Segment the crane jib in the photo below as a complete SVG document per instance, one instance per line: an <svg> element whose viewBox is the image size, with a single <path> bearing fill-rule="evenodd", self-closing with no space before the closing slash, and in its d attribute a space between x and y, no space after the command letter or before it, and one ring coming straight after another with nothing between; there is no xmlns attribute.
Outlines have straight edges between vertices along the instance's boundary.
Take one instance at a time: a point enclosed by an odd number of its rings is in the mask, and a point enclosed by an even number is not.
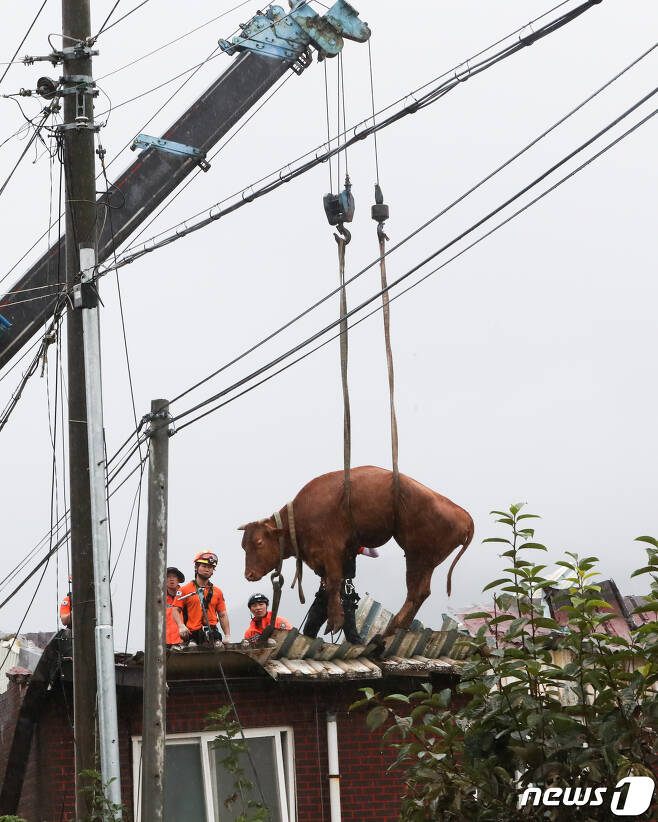
<svg viewBox="0 0 658 822"><path fill-rule="evenodd" d="M194 145L204 152L210 150L276 82L290 68L290 62L244 52L164 134L166 139ZM109 204L112 208L112 221L100 219L101 230L98 239L98 264L108 259L115 249L133 233L197 166L197 161L190 157L165 153L152 146L141 153L110 187ZM57 301L57 283L65 283L65 237L61 238L11 288L12 294L0 299L0 312L7 324L0 333L0 369L21 349L52 315ZM41 295L40 291L24 291L44 287L47 296L25 302L25 296ZM108 195L104 194L96 200L99 208L107 207Z"/></svg>
<svg viewBox="0 0 658 822"><path fill-rule="evenodd" d="M240 53L237 59L185 112L161 137L165 141L195 147L203 157L268 91L291 68L299 74L308 63L308 48L313 45L323 58L330 57L342 47L343 38L363 42L371 35L368 26L359 20L357 12L344 0L338 0L321 19L304 2L286 14L279 6L273 6L264 14L260 12L243 28L250 36L234 38L232 42L220 41L221 48L228 54ZM98 219L97 265L106 260L198 166L198 157L161 151L156 144L144 150L97 201L98 209L112 208L112 220ZM65 265L65 236L49 248L0 300L0 370L19 352L53 315L66 280ZM278 51L269 52L271 42L277 44Z"/></svg>

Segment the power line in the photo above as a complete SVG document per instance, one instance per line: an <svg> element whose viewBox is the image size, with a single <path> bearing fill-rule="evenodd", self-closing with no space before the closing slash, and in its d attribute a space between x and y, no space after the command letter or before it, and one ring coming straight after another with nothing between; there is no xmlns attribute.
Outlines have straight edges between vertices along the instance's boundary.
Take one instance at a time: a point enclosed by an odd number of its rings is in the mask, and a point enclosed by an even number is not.
<svg viewBox="0 0 658 822"><path fill-rule="evenodd" d="M417 229L388 250L387 254L392 253L441 216L460 202L554 130L647 56L657 48L658 42L654 44L566 114L496 169ZM273 338L337 293L337 288L267 337L213 373L197 383L174 399L172 403L203 384L258 348ZM378 261L374 261L352 277L347 281L348 285ZM224 148L226 143L217 150Z"/></svg>
<svg viewBox="0 0 658 822"><path fill-rule="evenodd" d="M196 75L206 63L218 55L219 46L217 46L208 56L205 60L192 69L192 73L183 82L143 125L139 128L137 133L141 133L152 121L180 92ZM108 169L113 164L128 146L132 144L132 138L107 164Z"/></svg>
<svg viewBox="0 0 658 822"><path fill-rule="evenodd" d="M583 143L484 216L414 266L395 280L385 289L381 290L363 302L286 352L225 389L173 417L172 422L174 423L222 397L270 369L308 345L368 305L387 291L405 280L433 259L459 242L521 197L592 144L646 102L658 92L658 87L656 87Z"/></svg>
<svg viewBox="0 0 658 822"><path fill-rule="evenodd" d="M153 120L200 70L205 65L211 60L223 54L218 45L202 62L185 70L169 80L148 91L142 93L136 97L118 104L115 108L136 100L179 78L189 72L193 72L160 107L145 124L141 126L137 133L141 133ZM292 12L292 8L286 15L273 21L261 30L261 34L268 29L280 24L290 16ZM131 140L108 162L107 167L113 164L118 158L131 144ZM601 0L590 0L590 2L598 2ZM232 11L241 6L236 6ZM309 0L309 2L315 2L315 0Z"/></svg>
<svg viewBox="0 0 658 822"><path fill-rule="evenodd" d="M218 49L215 49L211 56L200 62L182 71L168 79L149 89L135 96L116 104L112 108L115 110L131 103L139 100L179 79L189 73L200 69L213 59L222 56L223 52L217 54ZM104 111L97 113L99 117L103 116L109 111Z"/></svg>
<svg viewBox="0 0 658 822"><path fill-rule="evenodd" d="M462 255L534 205L565 182L570 179L632 133L645 124L658 113L656 109L595 154L532 200L527 203L445 262L399 293L390 298L391 302L406 293ZM235 384L220 394L176 417L174 421L211 402L215 399L263 372L267 368L271 367L312 341L333 328L343 319L348 318L381 296L381 290L363 303L350 311L345 316L316 334L311 338L293 349L264 368ZM197 421L253 390L312 354L339 336L338 334L333 337L324 341L310 351L249 387L237 395L208 410L178 427L176 431L180 431ZM393 282L384 290L389 291L440 253L442 249L427 258ZM0 605L0 609L17 593L47 559L47 556L39 564ZM129 474L112 493L112 497L126 481L138 470L142 467L146 457L133 468ZM382 309L378 306L367 314L350 325L350 327L357 325ZM66 534L52 550L57 550L66 538ZM460 237L466 236L473 228L461 233ZM480 220L477 225L481 225L484 220ZM445 248L454 243L450 243L443 247ZM655 91L646 98L654 95ZM68 510L64 516L68 516ZM622 118L617 118L617 122Z"/></svg>
<svg viewBox="0 0 658 822"><path fill-rule="evenodd" d="M54 106L58 104L53 101L47 108L43 110L43 115L41 121L34 131L30 139L27 143L23 151L6 179L0 188L0 196L1 196L27 153L34 142L40 135L41 130L43 129L47 120L53 112Z"/></svg>
<svg viewBox="0 0 658 822"><path fill-rule="evenodd" d="M138 426L132 374L123 306L123 302L119 278L117 272L116 281L117 291L126 364L133 417L136 431ZM97 153L100 159L102 171L106 185L106 197L109 206L109 199L111 184L108 179L104 160L105 152L99 140ZM107 214L109 219L111 237L112 253L116 260L116 250L115 235L112 218L112 209L108 208Z"/></svg>
<svg viewBox="0 0 658 822"><path fill-rule="evenodd" d="M517 35L567 4L571 0L564 0L527 24L514 30L478 52L465 62L470 63L498 46L505 41ZM243 195L256 185L271 177L278 176L292 165L315 153L326 145L323 144L282 166L275 171L255 181L245 188L241 189L229 197L225 198L210 209L214 208L236 196ZM463 62L421 85L407 94L384 107L376 115L380 115L403 102L439 80L457 71ZM44 232L0 279L0 283L7 278L39 243L46 236ZM174 93L138 131L143 130L185 85L185 82ZM356 133L357 129L367 123L372 117L370 116L345 131L352 131ZM122 153L130 145L130 141L113 157L108 166L115 162ZM189 219L193 219L206 211L208 209L198 212ZM165 231L155 235L155 237L161 236ZM178 226L174 226L166 231L173 230ZM324 162L327 158L323 156L321 161ZM341 134L335 138L340 141ZM128 251L133 247L132 243L127 250Z"/></svg>
<svg viewBox="0 0 658 822"><path fill-rule="evenodd" d="M262 109L280 90L295 74L290 73L284 76L282 80L267 97L264 98L248 117L240 121L238 128L230 134L212 154L207 158L209 162L215 159L235 138ZM203 171L200 167L193 175L186 180L167 201L160 208L146 224L142 229L135 234L133 242L143 234L172 204ZM117 259L115 251L114 256L115 263Z"/></svg>
<svg viewBox="0 0 658 822"><path fill-rule="evenodd" d="M213 214L212 210L220 204L211 207L207 217L190 226L186 225L194 216L167 230L177 232L156 243L153 237L144 242L152 244L130 254L128 248L118 263L119 267L129 264L145 255L168 245L211 224L222 217L267 194L307 172L359 141L388 127L399 120L436 102L462 83L511 56L520 50L536 42L570 22L601 0L587 0L583 4L536 30L532 29L525 37L521 37L496 53L471 65L467 60L463 72L454 76L405 106L399 111L371 125L366 125L362 131L345 140L335 148L328 147L324 153L304 163L296 169L281 173L276 179L256 190L251 186L243 190L241 199ZM115 268L106 266L102 273ZM368 123L370 117L361 123ZM342 133L347 136L347 130Z"/></svg>
<svg viewBox="0 0 658 822"><path fill-rule="evenodd" d="M42 340L38 339L32 343L16 362L13 363L9 369L0 375L0 382L9 376L10 373L21 364L21 363L33 350L36 346L41 345Z"/></svg>
<svg viewBox="0 0 658 822"><path fill-rule="evenodd" d="M620 78L658 47L657 42L634 60L527 144L454 200L435 214L409 234L388 249L385 256L390 255L451 210L537 144ZM303 318L339 292L341 287L337 287L280 327L230 361L172 399L170 405L182 398L255 351ZM346 281L346 285L351 284L379 262L379 256L360 270Z"/></svg>
<svg viewBox="0 0 658 822"><path fill-rule="evenodd" d="M0 84L1 84L18 54L37 21L47 2L47 0L43 0L43 1L32 22L28 28L25 34L0 78Z"/></svg>
<svg viewBox="0 0 658 822"><path fill-rule="evenodd" d="M127 653L132 612L136 566L141 516L142 492L141 494L145 457L141 462L137 501L137 513L136 518L132 568L129 604L124 652Z"/></svg>
<svg viewBox="0 0 658 822"><path fill-rule="evenodd" d="M280 177L282 172L288 169L294 164L313 154L317 154L325 145L330 146L334 139L340 145L340 139L350 132L356 133L357 129L365 124L376 115L380 115L410 98L414 98L422 90L444 78L456 73L461 66L468 64L495 48L502 43L536 24L542 19L570 2L572 0L564 0L527 24L514 30L460 63L447 70L384 107L379 111L350 127L343 132L339 130L335 138L328 137L327 142L320 145L275 170L215 204L210 210L239 195L244 196L250 189L271 177L276 176ZM184 221L155 235L149 241L199 216L210 209L203 209ZM130 250L135 245L134 240L126 251ZM322 156L321 161L325 162L328 158ZM331 169L331 157L328 163ZM326 60L325 65L325 76L326 74Z"/></svg>
<svg viewBox="0 0 658 822"><path fill-rule="evenodd" d="M68 540L70 533L69 527L62 537L53 545L49 548L47 553L16 587L8 595L0 604L0 610L12 599L37 572ZM46 541L50 540L52 532L64 519L64 526L70 515L69 509L59 519L54 528L49 531L9 575L7 575L0 585L0 591L6 586L6 581L15 577ZM114 496L135 472L142 469L148 457L146 455L118 485L110 494L110 498Z"/></svg>
<svg viewBox="0 0 658 822"><path fill-rule="evenodd" d="M252 3L252 0L242 0L244 1L230 9L218 15L180 36L133 60L132 61L97 78L97 83L113 75L133 66L137 63L177 43L216 21L246 5Z"/></svg>
<svg viewBox="0 0 658 822"><path fill-rule="evenodd" d="M122 0L117 0L105 20L97 34L90 38L90 42L91 44L95 43L99 36L103 33L113 28L135 12L150 1L148 0L144 0L109 26L107 24L121 1Z"/></svg>
<svg viewBox="0 0 658 822"><path fill-rule="evenodd" d="M402 296L448 265L513 220L574 176L654 117L658 112L657 108L579 166L515 212L440 265L389 299L389 303ZM176 429L175 434L227 405L277 376L340 337L340 331L299 357L239 393L188 421ZM344 317L350 317L365 305L380 297L384 291L388 292L412 272L408 272L389 285L386 289L376 294L360 306L347 313ZM349 325L349 330L382 310L382 306L378 305L363 316ZM344 316L331 326L336 326ZM228 388L226 393L235 387Z"/></svg>
<svg viewBox="0 0 658 822"><path fill-rule="evenodd" d="M56 315L49 328L45 333L40 343L39 347L28 368L22 376L20 381L4 410L0 415L0 433L9 420L12 413L18 404L25 388L30 379L36 372L41 359L46 356L46 352L49 345L54 342L58 333L59 320L62 312L56 309Z"/></svg>

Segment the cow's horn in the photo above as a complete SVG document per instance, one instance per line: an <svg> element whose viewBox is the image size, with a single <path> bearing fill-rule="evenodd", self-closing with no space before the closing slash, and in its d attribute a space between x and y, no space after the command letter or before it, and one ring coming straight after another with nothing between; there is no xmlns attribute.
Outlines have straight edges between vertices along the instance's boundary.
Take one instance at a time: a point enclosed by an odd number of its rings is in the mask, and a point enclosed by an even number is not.
<svg viewBox="0 0 658 822"><path fill-rule="evenodd" d="M245 531L247 527L246 523L245 525L238 526L237 530L241 531Z"/></svg>

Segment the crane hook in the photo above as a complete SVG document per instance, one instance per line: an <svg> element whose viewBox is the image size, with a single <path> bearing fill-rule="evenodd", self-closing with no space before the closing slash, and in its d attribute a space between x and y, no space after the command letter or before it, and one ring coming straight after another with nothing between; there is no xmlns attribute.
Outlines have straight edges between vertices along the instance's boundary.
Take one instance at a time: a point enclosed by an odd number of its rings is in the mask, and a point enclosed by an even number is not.
<svg viewBox="0 0 658 822"><path fill-rule="evenodd" d="M340 235L334 234L334 237L337 243L343 242L346 246L351 240L351 233L345 226L342 222L337 224L336 228Z"/></svg>

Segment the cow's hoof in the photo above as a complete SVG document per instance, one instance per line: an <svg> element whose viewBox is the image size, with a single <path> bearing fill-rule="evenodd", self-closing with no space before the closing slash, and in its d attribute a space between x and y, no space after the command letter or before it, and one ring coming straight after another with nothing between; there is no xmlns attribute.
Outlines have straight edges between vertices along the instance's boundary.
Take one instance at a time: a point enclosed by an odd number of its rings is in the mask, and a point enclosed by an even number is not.
<svg viewBox="0 0 658 822"><path fill-rule="evenodd" d="M373 647L373 651L372 656L379 657L384 651L386 647L386 643L384 637L380 634L376 634L368 640L368 647Z"/></svg>
<svg viewBox="0 0 658 822"><path fill-rule="evenodd" d="M327 621L327 632L334 634L338 633L342 630L344 621L343 618L341 618L334 621L330 620Z"/></svg>

